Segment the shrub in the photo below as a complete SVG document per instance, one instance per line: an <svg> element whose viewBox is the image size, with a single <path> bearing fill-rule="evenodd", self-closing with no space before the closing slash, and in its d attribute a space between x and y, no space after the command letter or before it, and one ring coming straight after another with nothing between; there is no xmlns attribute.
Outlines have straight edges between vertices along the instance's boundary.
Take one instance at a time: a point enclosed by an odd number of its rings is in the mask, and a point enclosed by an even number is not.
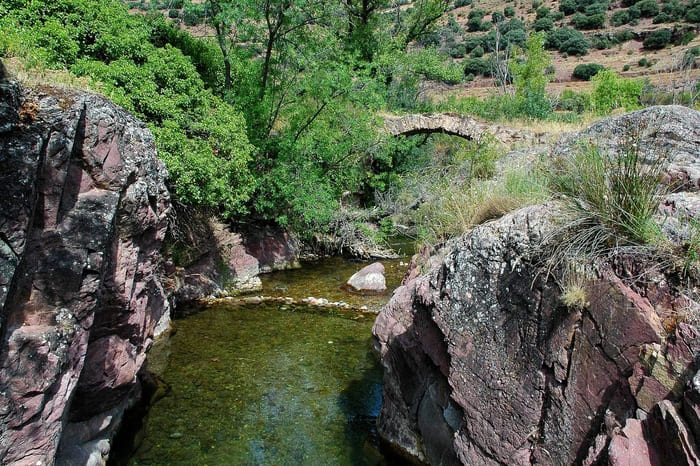
<svg viewBox="0 0 700 466"><path fill-rule="evenodd" d="M464 71L465 75L472 74L474 75L489 76L491 72L491 68L490 63L487 59L479 58L472 58L468 59L465 59L463 63L464 65Z"/></svg>
<svg viewBox="0 0 700 466"><path fill-rule="evenodd" d="M614 38L617 42L622 43L627 42L625 41L633 40L635 36L633 32L632 31L628 29L623 29L625 30L618 31L614 34Z"/></svg>
<svg viewBox="0 0 700 466"><path fill-rule="evenodd" d="M570 235L565 248L594 254L618 245L644 245L657 242L660 237L660 230L654 219L663 188L660 183L663 173L665 155L656 150L648 154L642 154L636 139L628 135L630 140L616 151L607 151L596 145L590 144L581 147L570 156L555 161L551 185L554 191L562 195L572 217Z"/></svg>
<svg viewBox="0 0 700 466"><path fill-rule="evenodd" d="M612 26L620 26L626 24L630 21L630 15L628 10L621 10L614 12L611 16L609 21Z"/></svg>
<svg viewBox="0 0 700 466"><path fill-rule="evenodd" d="M651 50L661 49L665 47L670 43L671 37L671 32L668 28L654 31L644 40L643 44L644 48Z"/></svg>
<svg viewBox="0 0 700 466"><path fill-rule="evenodd" d="M639 100L644 84L641 80L621 78L613 70L602 70L591 79L593 83L593 102L595 110L600 114L606 114L616 108L623 108L627 111L633 110L639 107Z"/></svg>
<svg viewBox="0 0 700 466"><path fill-rule="evenodd" d="M598 29L603 27L605 23L605 14L603 13L594 14L589 16L580 13L576 13L572 18L571 23L577 29L583 30L587 30Z"/></svg>
<svg viewBox="0 0 700 466"><path fill-rule="evenodd" d="M505 17L503 13L496 11L494 11L491 16L492 20L492 23L496 24L501 22L505 20Z"/></svg>
<svg viewBox="0 0 700 466"><path fill-rule="evenodd" d="M588 64L581 64L575 67L572 76L579 79L589 81L593 77L599 72L606 68L600 64L594 63L590 63Z"/></svg>
<svg viewBox="0 0 700 466"><path fill-rule="evenodd" d="M547 33L547 39L545 45L548 49L556 49L563 53L562 47L564 43L571 39L581 40L585 41L585 38L581 32L568 27L562 27L564 28L555 29Z"/></svg>
<svg viewBox="0 0 700 466"><path fill-rule="evenodd" d="M505 43L511 46L522 46L526 42L527 38L525 31L519 29L515 29L507 32L503 37Z"/></svg>
<svg viewBox="0 0 700 466"><path fill-rule="evenodd" d="M514 7L510 5L509 5L505 7L503 11L505 17L511 18L516 15L515 14L516 12Z"/></svg>
<svg viewBox="0 0 700 466"><path fill-rule="evenodd" d="M536 19L540 19L549 17L551 12L549 8L545 7L541 7L537 9L536 18Z"/></svg>
<svg viewBox="0 0 700 466"><path fill-rule="evenodd" d="M471 57L475 58L479 58L483 56L484 54L484 49L480 46L476 46L471 52Z"/></svg>
<svg viewBox="0 0 700 466"><path fill-rule="evenodd" d="M168 13L169 18L174 19L178 18L180 13L179 14L179 10L175 9L170 9Z"/></svg>
<svg viewBox="0 0 700 466"><path fill-rule="evenodd" d="M545 17L535 21L533 25L533 29L536 31L549 31L553 29L554 25L552 19L549 17Z"/></svg>
<svg viewBox="0 0 700 466"><path fill-rule="evenodd" d="M638 66L643 67L648 67L652 66L652 64L646 57L642 57L638 62Z"/></svg>
<svg viewBox="0 0 700 466"><path fill-rule="evenodd" d="M572 38L563 43L559 49L563 53L571 55L582 56L587 54L588 50L589 42L584 38Z"/></svg>
<svg viewBox="0 0 700 466"><path fill-rule="evenodd" d="M688 9L685 15L685 21L689 22L690 23L700 23L700 4L698 4L692 8Z"/></svg>
<svg viewBox="0 0 700 466"><path fill-rule="evenodd" d="M663 12L655 16L653 20L653 24L657 24L673 22L674 21L673 17L666 13L663 13Z"/></svg>
<svg viewBox="0 0 700 466"><path fill-rule="evenodd" d="M567 16L573 14L577 9L577 4L575 0L562 0L560 3L559 10Z"/></svg>
<svg viewBox="0 0 700 466"><path fill-rule="evenodd" d="M625 72L630 70L631 67L630 64L625 64L623 67L623 71Z"/></svg>
<svg viewBox="0 0 700 466"><path fill-rule="evenodd" d="M658 4L656 0L642 0L635 4L639 9L642 17L653 17L659 14L659 9Z"/></svg>
<svg viewBox="0 0 700 466"><path fill-rule="evenodd" d="M474 0L455 0L455 7L458 8L460 7L472 5L473 1Z"/></svg>

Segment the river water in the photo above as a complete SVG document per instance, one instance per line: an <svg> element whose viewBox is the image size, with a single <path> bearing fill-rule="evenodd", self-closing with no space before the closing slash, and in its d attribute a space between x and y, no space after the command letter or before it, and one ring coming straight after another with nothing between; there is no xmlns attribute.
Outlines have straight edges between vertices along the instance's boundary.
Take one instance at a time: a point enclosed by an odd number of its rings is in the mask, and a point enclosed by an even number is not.
<svg viewBox="0 0 700 466"><path fill-rule="evenodd" d="M263 465L372 465L391 464L379 447L375 424L381 403L381 368L371 340L372 315L335 309L331 310L292 305L270 304L235 306L221 304L174 322L176 333L152 351L148 365L169 387L168 393L151 407L137 449L127 464L216 465L256 464ZM263 295L292 297L298 299L311 296L379 310L390 296L365 296L349 294L339 288L350 275L365 265L334 258L306 265L301 269L263 275ZM398 285L406 267L401 260L383 261L387 270L387 286L391 290Z"/></svg>

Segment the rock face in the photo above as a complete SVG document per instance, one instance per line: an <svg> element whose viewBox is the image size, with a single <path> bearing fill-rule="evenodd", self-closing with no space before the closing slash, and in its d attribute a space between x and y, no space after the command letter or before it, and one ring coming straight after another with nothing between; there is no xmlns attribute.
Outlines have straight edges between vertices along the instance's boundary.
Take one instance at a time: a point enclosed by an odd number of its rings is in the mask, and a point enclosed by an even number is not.
<svg viewBox="0 0 700 466"><path fill-rule="evenodd" d="M166 171L161 161L157 161L152 136L144 124L101 97L51 89L22 94L16 85L0 82L0 181L4 187L0 195L0 464L85 464L89 458L98 465L109 450L109 440L133 391L138 390L137 375L158 324L167 325L169 306L159 278L160 249L166 230L170 198L165 185Z"/></svg>
<svg viewBox="0 0 700 466"><path fill-rule="evenodd" d="M621 252L599 266L597 276L586 283L586 306L575 308L563 305L555 275L542 274L542 242L555 233L558 204L550 203L520 210L478 227L446 245L439 255L426 259L420 276L415 266L377 319L373 330L385 370L383 405L378 424L381 435L406 453L433 464L698 464L700 432L700 374L696 375L700 353L700 334L696 328L680 321L679 316L700 312L700 307L682 287L678 276L663 274L649 258ZM684 162L683 150L673 159L678 173L688 174L687 189L694 187L692 168L700 156L700 140ZM663 141L677 141L673 147L687 145L692 131L682 125ZM661 111L697 119L697 112L670 108L623 117L647 119Z"/></svg>
<svg viewBox="0 0 700 466"><path fill-rule="evenodd" d="M185 245L185 252L179 252L178 261L181 267L173 267L167 281L172 294L171 299L178 314L186 314L189 310L179 305L204 297L215 297L233 293L256 291L262 289L262 284L258 274L274 271L300 267L298 241L290 234L282 230L270 227L246 230L245 232L234 232L228 226L211 216L191 208L179 207L188 211L178 212L177 217L187 218L180 226L182 237L179 242Z"/></svg>
<svg viewBox="0 0 700 466"><path fill-rule="evenodd" d="M379 262L375 262L363 268L354 274L348 279L347 283L354 291L363 291L382 292L386 290L385 269L383 265Z"/></svg>

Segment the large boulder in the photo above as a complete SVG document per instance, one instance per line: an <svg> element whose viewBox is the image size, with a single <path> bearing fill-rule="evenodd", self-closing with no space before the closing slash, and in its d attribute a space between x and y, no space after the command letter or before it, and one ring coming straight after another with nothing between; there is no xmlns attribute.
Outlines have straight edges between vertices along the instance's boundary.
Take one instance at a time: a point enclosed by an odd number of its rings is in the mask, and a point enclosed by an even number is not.
<svg viewBox="0 0 700 466"><path fill-rule="evenodd" d="M653 257L622 250L597 264L596 272L585 282L585 302L565 305L561 297L561 270L543 268L543 251L552 250L546 243L557 236L560 205L551 202L519 210L480 226L448 243L432 257L416 257L410 273L376 320L373 331L385 370L383 402L377 426L382 437L403 451L431 464L489 465L494 464L697 464L700 398L697 385L689 381L699 368L700 342L698 330L682 321L682 316L698 316L700 305L693 300L692 285L697 286L697 277L682 282L677 275L658 266ZM634 118L650 120L653 115L671 113L671 121L678 118L696 126L690 129L682 124L676 133L657 121L663 141L657 144L674 154L672 167L684 189L695 190L695 168L700 156L700 141L695 139L698 113L674 107L636 113L598 126L616 127L614 121L625 121L626 127L634 127ZM672 209L693 212L680 196ZM559 155L574 149L559 147Z"/></svg>
<svg viewBox="0 0 700 466"><path fill-rule="evenodd" d="M47 88L35 91L21 91L16 84L0 82L3 103L0 107L0 230L0 464L52 464L60 459L59 448L71 454L71 464L103 459L109 449L109 441L132 394L138 390L137 375L157 329L167 328L169 307L160 279L160 250L167 226L170 198L165 183L167 174L164 165L157 159L152 136L144 124L100 96ZM79 424L81 435L65 441Z"/></svg>

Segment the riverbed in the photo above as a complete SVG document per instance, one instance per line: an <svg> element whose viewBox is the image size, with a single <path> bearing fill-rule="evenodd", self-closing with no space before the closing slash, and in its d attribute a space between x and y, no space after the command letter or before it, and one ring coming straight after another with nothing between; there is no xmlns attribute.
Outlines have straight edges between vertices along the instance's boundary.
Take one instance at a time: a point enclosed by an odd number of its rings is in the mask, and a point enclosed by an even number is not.
<svg viewBox="0 0 700 466"><path fill-rule="evenodd" d="M149 365L169 389L167 394L152 406L140 438L140 445L126 463L135 465L168 464L250 464L371 465L390 464L379 447L375 424L381 403L382 372L370 338L374 315L334 309L322 309L305 306L266 303L248 306L217 305L174 322L176 333L153 350ZM263 275L264 295L302 297L315 296L378 310L389 299L389 293L381 296L362 296L339 289L351 274L366 264L334 258L306 265L301 269ZM397 287L406 269L404 259L385 261L388 289Z"/></svg>

